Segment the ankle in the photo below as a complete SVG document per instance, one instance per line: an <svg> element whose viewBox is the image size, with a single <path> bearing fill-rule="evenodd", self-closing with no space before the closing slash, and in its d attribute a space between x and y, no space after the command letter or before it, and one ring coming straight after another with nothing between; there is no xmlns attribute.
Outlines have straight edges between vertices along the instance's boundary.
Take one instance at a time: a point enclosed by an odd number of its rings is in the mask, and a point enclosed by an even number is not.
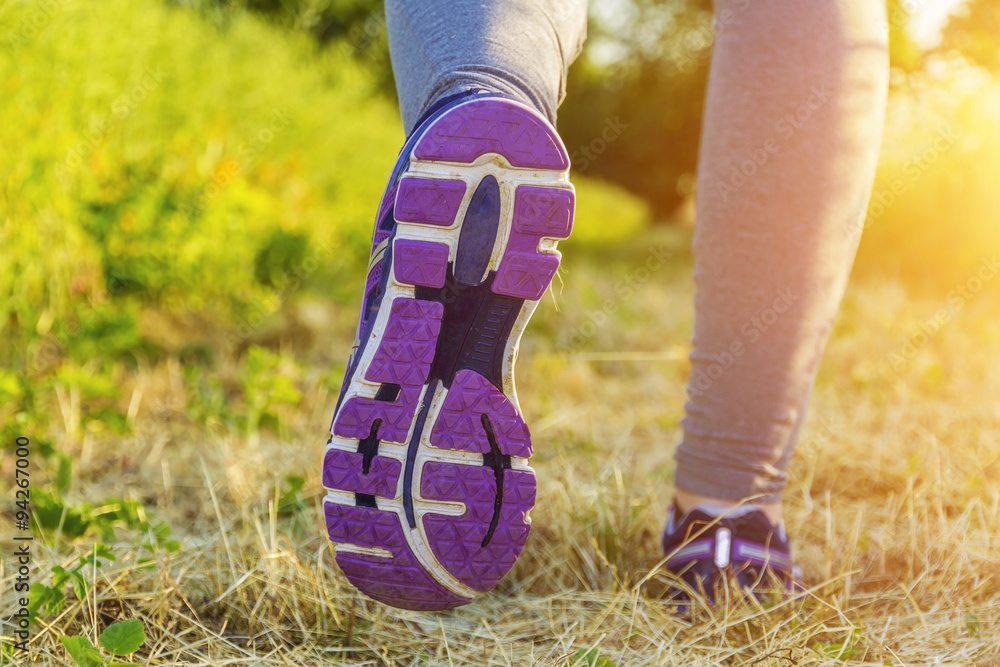
<svg viewBox="0 0 1000 667"><path fill-rule="evenodd" d="M739 507L749 505L761 510L772 524L776 526L781 524L783 517L783 508L780 501L776 502L764 503L738 501L687 492L681 489L675 489L674 502L683 514L698 506L720 514Z"/></svg>

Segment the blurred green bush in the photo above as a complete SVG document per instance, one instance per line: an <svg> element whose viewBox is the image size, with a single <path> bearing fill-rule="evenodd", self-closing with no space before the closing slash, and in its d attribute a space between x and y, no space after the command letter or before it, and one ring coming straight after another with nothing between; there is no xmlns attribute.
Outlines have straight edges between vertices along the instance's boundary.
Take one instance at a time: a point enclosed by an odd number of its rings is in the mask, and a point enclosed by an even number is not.
<svg viewBox="0 0 1000 667"><path fill-rule="evenodd" d="M382 93L369 65L357 58L359 16L367 16L364 2L354 3L352 22L320 47L308 31L283 29L239 8L202 3L196 8L154 0L82 0L70 3L8 3L0 6L0 78L4 102L0 107L0 242L0 334L7 343L0 353L0 423L5 432L46 432L58 410L68 431L128 430L129 379L139 367L177 360L184 364L191 412L197 420L280 427L283 408L300 390L281 377L291 369L260 346L280 313L301 296L344 305L343 318L352 319L366 264L374 212L403 137L397 110ZM577 242L602 243L636 234L649 221L647 206L613 186L581 178ZM190 366L217 367L239 363L238 379L222 383Z"/></svg>
<svg viewBox="0 0 1000 667"><path fill-rule="evenodd" d="M373 211L402 138L396 109L379 95L365 67L346 49L319 49L309 37L270 26L243 12L229 12L224 22L208 21L202 13L152 0L82 1L69 3L6 3L0 7L0 82L4 102L0 107L0 241L4 247L0 268L0 367L9 368L0 378L0 428L13 433L47 433L59 412L68 431L127 428L128 395L120 391L129 368L175 354L209 362L212 352L192 355L189 343L233 333L253 313L270 313L308 287L335 285L365 261ZM143 320L151 310L176 320L187 338L165 348ZM268 415L270 403L253 400L251 420Z"/></svg>
<svg viewBox="0 0 1000 667"><path fill-rule="evenodd" d="M322 244L330 249L320 273L351 264L369 240L368 222L402 137L394 108L374 96L367 73L347 55L333 49L318 55L312 42L235 14L221 30L191 12L152 2L108 1L39 6L31 3L10 3L0 10L5 25L14 26L0 50L0 73L6 102L0 109L0 168L7 186L0 200L5 257L0 284L0 333L14 340L57 333L70 320L84 321L81 307L95 313L101 304L138 303L176 309L245 303L265 298L280 278Z"/></svg>

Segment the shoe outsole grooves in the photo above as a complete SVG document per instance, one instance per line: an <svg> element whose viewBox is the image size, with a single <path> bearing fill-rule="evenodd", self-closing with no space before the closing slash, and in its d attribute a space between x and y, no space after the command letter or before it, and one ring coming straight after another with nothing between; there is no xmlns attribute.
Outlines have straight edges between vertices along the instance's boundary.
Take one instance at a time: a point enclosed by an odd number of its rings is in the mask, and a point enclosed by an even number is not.
<svg viewBox="0 0 1000 667"><path fill-rule="evenodd" d="M513 365L521 332L558 268L560 256L555 243L570 236L574 211L574 191L568 179L569 159L555 131L535 112L520 103L500 98L482 98L460 103L422 129L396 191L394 215L398 224L391 241L391 273L372 331L334 419L324 463L325 514L338 565L355 587L374 599L405 609L438 610L458 606L489 590L511 569L528 536L536 485L534 473L527 463L532 444L514 392Z"/></svg>

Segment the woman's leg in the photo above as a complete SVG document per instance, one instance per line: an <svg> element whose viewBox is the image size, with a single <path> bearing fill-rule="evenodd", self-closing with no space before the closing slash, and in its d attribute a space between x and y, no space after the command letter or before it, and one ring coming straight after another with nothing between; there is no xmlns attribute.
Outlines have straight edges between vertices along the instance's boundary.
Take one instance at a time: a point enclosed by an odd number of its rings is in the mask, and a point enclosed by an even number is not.
<svg viewBox="0 0 1000 667"><path fill-rule="evenodd" d="M821 355L849 276L876 167L887 87L888 63L884 3L867 0L716 0L717 35L710 76L699 166L695 241L695 327L683 440L677 451L676 483L681 510L702 502L722 506L750 498L768 508L772 520L780 516L780 497Z"/></svg>
<svg viewBox="0 0 1000 667"><path fill-rule="evenodd" d="M386 13L391 55L404 123L408 134L413 130L419 117L437 100L475 88L505 93L526 102L546 116L554 125L556 109L565 94L566 71L582 47L586 32L586 0L505 0L501 2L483 2L479 0L386 0Z"/></svg>

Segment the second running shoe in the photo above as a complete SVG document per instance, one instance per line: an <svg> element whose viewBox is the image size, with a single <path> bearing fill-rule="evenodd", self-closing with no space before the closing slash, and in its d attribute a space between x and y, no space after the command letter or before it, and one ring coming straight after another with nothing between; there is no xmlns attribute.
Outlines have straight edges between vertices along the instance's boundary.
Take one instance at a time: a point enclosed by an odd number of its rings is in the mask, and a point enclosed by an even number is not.
<svg viewBox="0 0 1000 667"><path fill-rule="evenodd" d="M675 504L670 508L667 526L662 539L663 550L666 556L665 569L683 583L683 587L675 584L670 587L670 596L680 614L688 614L694 593L711 606L724 599L735 599L752 595L763 602L775 594L786 595L799 591L802 572L792 559L791 546L783 524L773 525L763 511L752 506L743 506L719 516L698 506L685 514Z"/></svg>
<svg viewBox="0 0 1000 667"><path fill-rule="evenodd" d="M368 280L355 344L333 420L323 466L326 523L339 567L360 591L385 603L406 609L435 610L458 606L491 589L510 570L526 542L530 526L527 514L535 502L536 477L527 462L533 447L515 395L513 371L520 336L560 264L557 242L570 236L576 199L568 178L569 158L554 128L534 110L518 101L490 94L469 94L442 105L419 125L402 150L376 218Z"/></svg>

